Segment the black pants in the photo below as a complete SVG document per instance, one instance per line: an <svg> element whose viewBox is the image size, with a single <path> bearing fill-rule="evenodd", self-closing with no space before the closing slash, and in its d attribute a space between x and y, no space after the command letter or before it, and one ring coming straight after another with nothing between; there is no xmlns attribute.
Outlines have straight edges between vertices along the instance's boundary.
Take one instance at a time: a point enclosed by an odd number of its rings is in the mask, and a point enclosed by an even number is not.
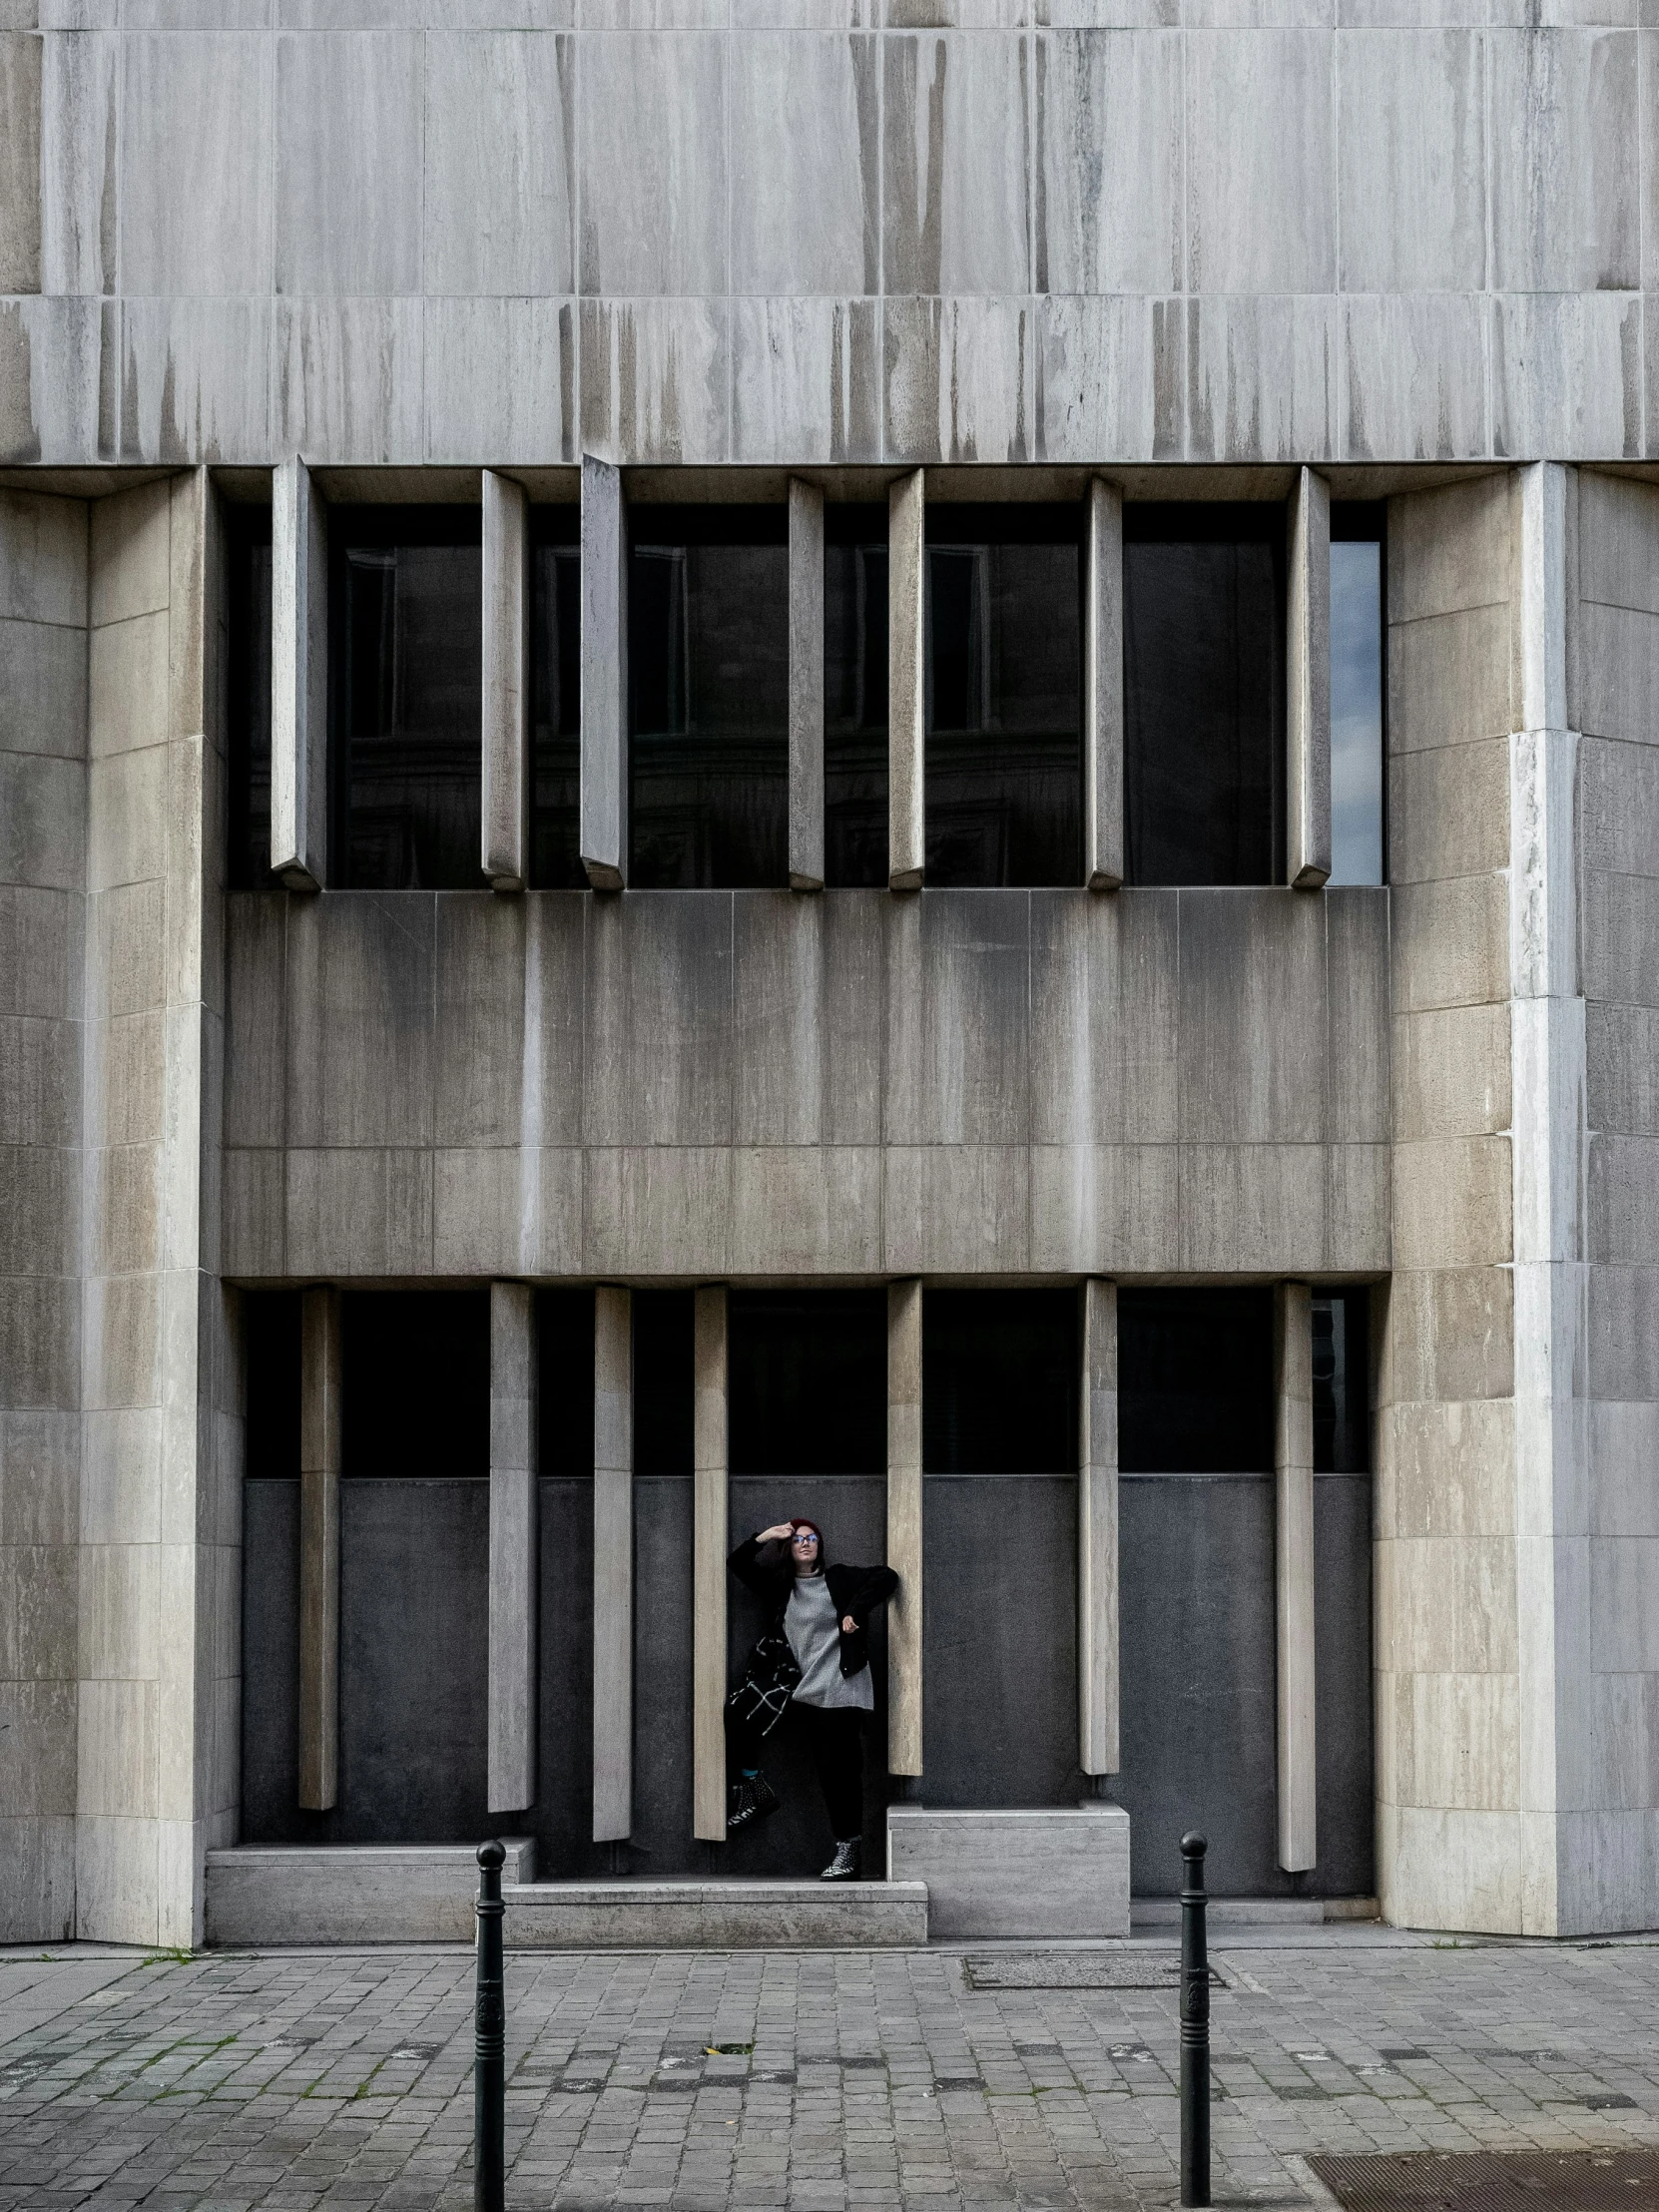
<svg viewBox="0 0 1659 2212"><path fill-rule="evenodd" d="M811 1752L834 1839L839 1843L862 1835L862 1723L865 1716L861 1708L822 1708L791 1701L768 1739L728 1705L725 1716L729 1771L734 1778L744 1770L764 1767L766 1743L791 1728L804 1738Z"/></svg>

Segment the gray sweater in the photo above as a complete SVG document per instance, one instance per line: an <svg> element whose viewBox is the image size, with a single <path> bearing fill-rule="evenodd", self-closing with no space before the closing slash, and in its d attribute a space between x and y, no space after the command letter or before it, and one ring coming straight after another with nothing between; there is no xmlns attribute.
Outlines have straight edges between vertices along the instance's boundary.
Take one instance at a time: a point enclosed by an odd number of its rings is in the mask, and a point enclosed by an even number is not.
<svg viewBox="0 0 1659 2212"><path fill-rule="evenodd" d="M849 1678L840 1673L839 1625L826 1577L821 1573L796 1577L786 1610L785 1633L802 1672L792 1700L821 1708L873 1709L872 1680L867 1664Z"/></svg>

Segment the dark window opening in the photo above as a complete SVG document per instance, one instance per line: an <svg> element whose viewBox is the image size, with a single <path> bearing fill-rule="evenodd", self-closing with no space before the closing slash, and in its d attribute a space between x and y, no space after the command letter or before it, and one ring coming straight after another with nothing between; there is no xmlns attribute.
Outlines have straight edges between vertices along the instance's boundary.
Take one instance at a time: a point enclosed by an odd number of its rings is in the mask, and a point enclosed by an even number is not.
<svg viewBox="0 0 1659 2212"><path fill-rule="evenodd" d="M883 1290L792 1293L732 1293L729 1306L729 1450L732 1475L882 1474L886 1464L886 1299Z"/></svg>
<svg viewBox="0 0 1659 2212"><path fill-rule="evenodd" d="M694 1295L691 1291L635 1292L632 1297L633 1422L634 1472L643 1476L690 1476L694 1462Z"/></svg>
<svg viewBox="0 0 1659 2212"><path fill-rule="evenodd" d="M1077 1304L1072 1292L927 1291L923 1303L923 1466L928 1474L1023 1474L1075 1472L1077 1465Z"/></svg>
<svg viewBox="0 0 1659 2212"><path fill-rule="evenodd" d="M1082 760L1081 505L945 505L927 510L927 699L925 752L926 877L935 887L1075 884L1081 880Z"/></svg>
<svg viewBox="0 0 1659 2212"><path fill-rule="evenodd" d="M532 797L530 882L536 888L583 888L587 884L580 854L580 517L576 506L535 507L531 520L531 698L534 788Z"/></svg>
<svg viewBox="0 0 1659 2212"><path fill-rule="evenodd" d="M825 514L825 877L828 887L885 887L888 881L888 551L886 507L873 505L828 505Z"/></svg>
<svg viewBox="0 0 1659 2212"><path fill-rule="evenodd" d="M488 1292L347 1293L342 1300L341 1477L487 1477L489 1472L490 1363Z"/></svg>
<svg viewBox="0 0 1659 2212"><path fill-rule="evenodd" d="M1142 884L1267 884L1283 876L1285 702L1285 512L1279 504L1171 504L1128 505L1124 514L1124 644L1126 851L1129 881Z"/></svg>
<svg viewBox="0 0 1659 2212"><path fill-rule="evenodd" d="M1312 1303L1314 1465L1316 1473L1362 1473L1370 1471L1369 1345L1369 1294L1364 1288L1316 1295Z"/></svg>
<svg viewBox="0 0 1659 2212"><path fill-rule="evenodd" d="M1119 1464L1124 1473L1230 1473L1271 1471L1275 1465L1273 1300L1269 1290L1177 1290L1120 1291L1118 1303Z"/></svg>
<svg viewBox="0 0 1659 2212"><path fill-rule="evenodd" d="M630 882L639 888L738 888L783 886L788 876L789 556L787 509L781 506L638 506L630 510L631 576L629 610L631 838Z"/></svg>
<svg viewBox="0 0 1659 2212"><path fill-rule="evenodd" d="M330 518L330 654L334 780L333 875L346 888L479 888L481 880L481 557L479 513L475 508L412 506L339 509Z"/></svg>
<svg viewBox="0 0 1659 2212"><path fill-rule="evenodd" d="M541 1477L591 1477L594 1465L595 1302L592 1290L540 1291L536 1297L537 1365L537 1470Z"/></svg>
<svg viewBox="0 0 1659 2212"><path fill-rule="evenodd" d="M258 1292L243 1294L246 1393L245 1469L248 1479L296 1479L300 1471L300 1294L296 1292Z"/></svg>
<svg viewBox="0 0 1659 2212"><path fill-rule="evenodd" d="M230 821L228 830L227 875L231 889L268 888L271 884L272 513L269 507L234 506L227 513L228 723Z"/></svg>
<svg viewBox="0 0 1659 2212"><path fill-rule="evenodd" d="M1383 880L1385 681L1385 503L1333 503L1331 518L1330 583L1331 774L1333 884L1379 884Z"/></svg>

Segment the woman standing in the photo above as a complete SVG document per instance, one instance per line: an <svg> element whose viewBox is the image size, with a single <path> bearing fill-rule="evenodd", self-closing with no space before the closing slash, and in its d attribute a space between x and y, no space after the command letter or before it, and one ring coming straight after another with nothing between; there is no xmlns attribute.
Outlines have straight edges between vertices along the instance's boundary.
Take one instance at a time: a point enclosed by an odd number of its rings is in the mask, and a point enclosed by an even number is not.
<svg viewBox="0 0 1659 2212"><path fill-rule="evenodd" d="M899 1579L890 1568L826 1564L822 1532L810 1519L795 1517L752 1536L730 1555L730 1570L773 1608L773 1619L752 1652L743 1677L726 1706L729 1783L729 1836L774 1813L780 1802L760 1766L762 1740L785 1718L808 1740L834 1838L834 1855L822 1880L855 1880L860 1872L862 1813L862 1719L874 1706L867 1642L868 1615L895 1592Z"/></svg>

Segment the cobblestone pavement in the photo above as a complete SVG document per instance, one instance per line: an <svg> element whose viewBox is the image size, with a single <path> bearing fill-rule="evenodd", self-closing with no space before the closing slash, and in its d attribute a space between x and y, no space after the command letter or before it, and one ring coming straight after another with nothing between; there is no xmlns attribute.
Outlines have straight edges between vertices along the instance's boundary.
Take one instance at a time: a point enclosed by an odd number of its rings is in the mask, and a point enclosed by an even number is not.
<svg viewBox="0 0 1659 2212"><path fill-rule="evenodd" d="M1174 1989L975 1988L959 1952L509 1955L508 2206L794 2207L1164 2206L1175 2198L1177 2013ZM281 2208L470 2206L470 1954L450 1947L155 1957L79 1948L44 1956L0 1952L0 2207ZM1300 2161L1311 2151L1659 2143L1659 1945L1444 1945L1350 1930L1294 1941L1216 1933L1214 1956L1229 1986L1214 1991L1216 2202L1281 2206L1326 2201Z"/></svg>

